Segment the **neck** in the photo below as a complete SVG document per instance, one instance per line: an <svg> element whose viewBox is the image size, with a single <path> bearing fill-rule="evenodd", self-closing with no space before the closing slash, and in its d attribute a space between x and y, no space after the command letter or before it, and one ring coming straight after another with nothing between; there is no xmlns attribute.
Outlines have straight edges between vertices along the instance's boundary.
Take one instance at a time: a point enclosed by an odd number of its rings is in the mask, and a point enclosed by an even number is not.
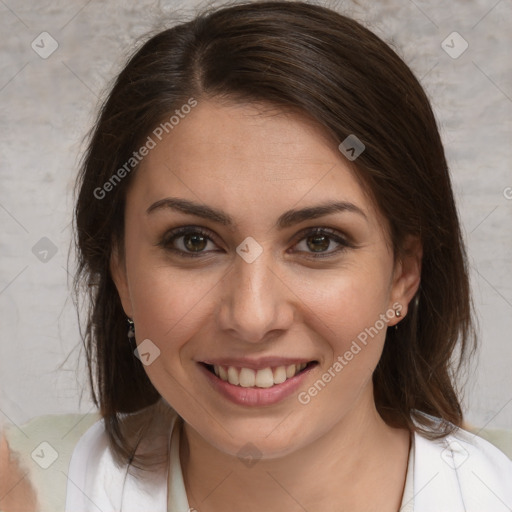
<svg viewBox="0 0 512 512"><path fill-rule="evenodd" d="M324 512L346 510L353 512L374 510L382 512L399 510L404 487L410 440L406 430L392 428L385 424L375 408L372 392L367 407L359 407L343 418L330 430L313 442L280 458L261 459L249 467L243 464L237 457L221 451L207 442L186 423L179 452L189 504L201 512L250 510L283 511L323 510Z"/></svg>

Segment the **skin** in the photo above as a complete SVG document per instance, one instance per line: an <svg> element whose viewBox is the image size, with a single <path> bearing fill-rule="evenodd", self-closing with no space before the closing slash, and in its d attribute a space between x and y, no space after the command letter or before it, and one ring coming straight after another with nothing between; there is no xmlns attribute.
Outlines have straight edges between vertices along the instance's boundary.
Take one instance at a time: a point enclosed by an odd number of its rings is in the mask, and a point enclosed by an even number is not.
<svg viewBox="0 0 512 512"><path fill-rule="evenodd" d="M376 411L371 377L382 352L386 331L384 327L307 406L298 402L296 392L275 405L250 408L232 403L213 389L198 368L198 361L216 357L290 356L319 361L299 391L307 390L350 346L353 340L398 302L403 317L389 320L390 327L407 315L407 306L420 284L421 248L417 240L409 238L403 258L395 260L387 234L387 224L356 178L354 168L317 124L303 115L274 110L255 104L237 104L204 99L146 156L128 189L125 216L125 244L112 258L111 269L125 312L135 322L137 343L149 338L162 352L145 370L157 390L184 420L180 457L190 505L201 512L246 510L251 511L397 511L403 494L409 447L409 432L387 426ZM236 224L233 228L164 207L147 214L147 209L154 203L171 195L215 207L232 216ZM284 211L316 205L328 200L347 201L357 206L365 215L349 211L333 213L279 230L273 224ZM172 252L169 247L185 250L183 237L163 245L164 234L178 226L200 226L213 235L199 258L186 258ZM337 253L338 243L332 239L326 251L330 257L314 259L315 250L301 230L328 226L352 243ZM256 260L248 264L235 250L250 235L264 250ZM262 453L256 464L246 467L236 455L249 442Z"/></svg>
<svg viewBox="0 0 512 512"><path fill-rule="evenodd" d="M35 489L30 481L28 468L23 467L19 459L18 454L11 449L4 433L0 431L0 510L8 512L36 512L39 508Z"/></svg>

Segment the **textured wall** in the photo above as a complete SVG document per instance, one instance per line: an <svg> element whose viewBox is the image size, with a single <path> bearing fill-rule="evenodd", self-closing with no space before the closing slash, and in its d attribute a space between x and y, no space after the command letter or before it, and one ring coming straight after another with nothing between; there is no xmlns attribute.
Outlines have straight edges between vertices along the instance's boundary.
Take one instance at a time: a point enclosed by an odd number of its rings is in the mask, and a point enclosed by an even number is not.
<svg viewBox="0 0 512 512"><path fill-rule="evenodd" d="M79 402L81 388L86 384L83 364L76 373L80 345L76 317L67 284L74 267L67 263L71 234L72 191L84 135L90 127L100 99L136 41L149 31L190 15L199 4L193 1L155 2L147 0L127 5L124 1L0 1L1 60L0 71L0 296L0 421L20 423L44 413L87 412L92 407L86 390ZM470 375L466 401L469 421L482 426L512 428L512 267L512 160L511 127L512 97L511 40L512 2L508 0L445 1L390 0L381 2L329 3L357 18L394 46L422 81L433 103L446 147L469 252L476 309L479 313L482 348L477 369Z"/></svg>

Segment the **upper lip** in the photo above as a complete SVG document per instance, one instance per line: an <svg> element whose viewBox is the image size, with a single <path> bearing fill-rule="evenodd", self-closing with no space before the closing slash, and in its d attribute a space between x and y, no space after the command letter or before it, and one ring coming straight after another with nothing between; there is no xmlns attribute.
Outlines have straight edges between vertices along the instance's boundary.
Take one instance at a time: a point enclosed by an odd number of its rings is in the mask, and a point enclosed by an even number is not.
<svg viewBox="0 0 512 512"><path fill-rule="evenodd" d="M254 370L258 370L270 367L289 366L287 365L307 363L315 360L310 358L290 357L277 357L269 356L256 359L252 358L213 358L202 360L199 362L210 365L227 367L231 366L234 367L249 368Z"/></svg>

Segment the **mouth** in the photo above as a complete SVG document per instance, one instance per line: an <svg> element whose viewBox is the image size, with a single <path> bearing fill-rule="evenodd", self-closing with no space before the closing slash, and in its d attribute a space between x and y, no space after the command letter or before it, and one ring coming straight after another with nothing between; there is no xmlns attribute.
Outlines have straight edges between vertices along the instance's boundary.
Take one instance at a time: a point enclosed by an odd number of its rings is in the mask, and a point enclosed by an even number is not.
<svg viewBox="0 0 512 512"><path fill-rule="evenodd" d="M199 363L218 379L231 385L243 388L261 388L266 389L278 386L308 371L318 364L318 361L313 360L308 362L299 362L291 364L272 367L272 366L256 370L251 368L232 366L210 364L203 362Z"/></svg>

